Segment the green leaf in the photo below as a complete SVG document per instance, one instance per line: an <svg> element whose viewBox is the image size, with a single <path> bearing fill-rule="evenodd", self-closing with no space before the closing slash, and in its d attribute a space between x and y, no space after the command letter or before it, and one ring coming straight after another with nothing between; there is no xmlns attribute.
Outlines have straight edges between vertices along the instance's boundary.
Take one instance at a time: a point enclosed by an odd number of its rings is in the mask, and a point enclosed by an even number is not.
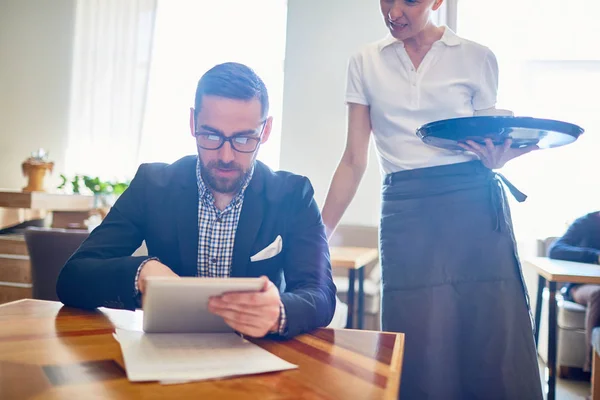
<svg viewBox="0 0 600 400"><path fill-rule="evenodd" d="M80 194L83 187L85 187L91 191L94 195L103 194L111 194L120 195L130 186L130 181L122 182L115 182L103 181L98 177L93 177L85 175L75 175L70 181L74 194ZM69 180L65 175L61 174L62 184L57 188L61 189L65 188Z"/></svg>

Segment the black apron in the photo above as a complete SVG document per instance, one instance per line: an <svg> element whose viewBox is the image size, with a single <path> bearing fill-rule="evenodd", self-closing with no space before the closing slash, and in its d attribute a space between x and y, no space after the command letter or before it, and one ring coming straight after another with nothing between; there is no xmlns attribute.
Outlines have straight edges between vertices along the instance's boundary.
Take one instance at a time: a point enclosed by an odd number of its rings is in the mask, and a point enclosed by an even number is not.
<svg viewBox="0 0 600 400"><path fill-rule="evenodd" d="M380 230L382 277L382 327L384 331L403 332L406 337L400 396L402 400L421 399L490 399L533 400L542 399L541 385L527 296L516 250L509 209L500 178L504 181L520 202L525 197L502 177L483 166L480 161L398 172L385 177L382 195L382 212Z"/></svg>

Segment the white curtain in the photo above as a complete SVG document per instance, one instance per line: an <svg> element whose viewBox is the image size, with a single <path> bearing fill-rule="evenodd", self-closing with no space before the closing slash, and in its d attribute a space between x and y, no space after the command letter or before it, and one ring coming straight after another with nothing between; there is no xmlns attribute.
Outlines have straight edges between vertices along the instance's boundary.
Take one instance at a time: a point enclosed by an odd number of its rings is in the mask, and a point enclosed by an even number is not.
<svg viewBox="0 0 600 400"><path fill-rule="evenodd" d="M513 110L517 116L528 116L561 120L577 124L586 129L586 133L575 143L564 147L534 152L507 164L502 172L530 197L520 205L513 201L511 205L516 233L521 241L552 236L561 235L568 224L581 215L600 209L600 187L598 175L600 168L600 49L598 42L600 31L597 24L600 8L599 0L579 0L575 3L558 0L458 0L458 34L486 45L494 51L499 61L500 70L499 107Z"/></svg>
<svg viewBox="0 0 600 400"><path fill-rule="evenodd" d="M138 163L139 149L146 94L156 7L156 0L77 0L72 73L70 119L66 166L66 174L86 174L108 179L126 179L132 177Z"/></svg>
<svg viewBox="0 0 600 400"><path fill-rule="evenodd" d="M270 113L274 118L273 131L269 140L260 150L258 158L277 170L279 163L282 100L283 94L283 74L285 51L287 4L286 0L231 0L227 1L205 0L159 0L146 111L143 128L143 137L141 145L140 162L172 162L186 155L196 153L195 143L189 132L189 108L194 106L194 96L197 83L202 74L218 63L233 61L243 63L254 69L265 82L270 96Z"/></svg>

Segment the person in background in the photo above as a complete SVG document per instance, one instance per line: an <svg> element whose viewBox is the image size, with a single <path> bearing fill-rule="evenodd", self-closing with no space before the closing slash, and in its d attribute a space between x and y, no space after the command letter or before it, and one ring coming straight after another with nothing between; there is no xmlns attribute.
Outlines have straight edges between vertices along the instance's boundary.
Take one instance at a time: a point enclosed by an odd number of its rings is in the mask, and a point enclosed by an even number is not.
<svg viewBox="0 0 600 400"><path fill-rule="evenodd" d="M581 217L571 224L565 234L551 245L548 252L549 258L583 263L600 264L600 210ZM585 364L583 370L589 372L591 369L592 354L591 335L594 328L600 326L600 285L586 284L566 284L561 291L565 298L582 305L586 306L586 341L588 350Z"/></svg>
<svg viewBox="0 0 600 400"><path fill-rule="evenodd" d="M485 146L468 140L463 146L464 151L449 151L426 145L416 135L417 128L426 123L451 118L495 114L498 80L498 65L493 52L486 47L460 37L447 27L434 25L431 14L442 6L443 0L380 0L382 15L390 34L385 38L364 48L350 59L347 80L348 129L346 147L332 180L322 212L328 235L332 234L355 194L367 166L369 143L372 135L384 175L380 232L380 248L382 271L382 330L406 333L406 345L400 392L401 399L542 399L541 385L527 298L515 246L510 215L500 176L491 171L535 148L512 149L510 139L497 147L488 139ZM525 196L507 183L513 193L523 201Z"/></svg>

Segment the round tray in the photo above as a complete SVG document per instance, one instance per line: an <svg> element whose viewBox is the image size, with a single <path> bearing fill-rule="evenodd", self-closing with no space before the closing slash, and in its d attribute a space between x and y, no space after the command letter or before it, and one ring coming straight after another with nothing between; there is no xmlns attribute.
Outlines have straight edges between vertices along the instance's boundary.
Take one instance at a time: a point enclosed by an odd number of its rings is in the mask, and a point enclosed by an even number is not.
<svg viewBox="0 0 600 400"><path fill-rule="evenodd" d="M511 146L517 148L536 145L540 148L551 148L565 145L573 142L585 131L580 127L570 123L560 121L527 117L497 116L475 116L471 117L457 118L437 121L420 126L416 133L424 143L449 150L464 150L456 143L463 143L469 140L485 145L485 138L490 138L495 145L501 144L509 137L513 142Z"/></svg>

